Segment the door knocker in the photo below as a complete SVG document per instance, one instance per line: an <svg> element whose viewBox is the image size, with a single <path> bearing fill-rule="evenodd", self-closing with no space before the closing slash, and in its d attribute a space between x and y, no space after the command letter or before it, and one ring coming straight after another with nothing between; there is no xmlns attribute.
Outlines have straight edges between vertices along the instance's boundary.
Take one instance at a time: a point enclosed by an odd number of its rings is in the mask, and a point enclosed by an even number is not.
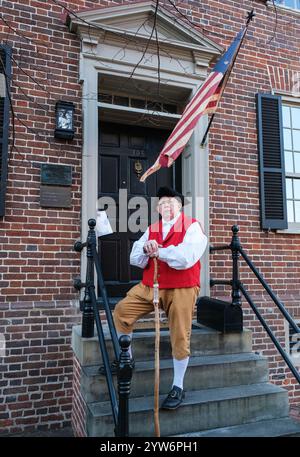
<svg viewBox="0 0 300 457"><path fill-rule="evenodd" d="M142 174L143 170L142 164L140 160L137 160L134 164L134 170L138 178L139 179Z"/></svg>

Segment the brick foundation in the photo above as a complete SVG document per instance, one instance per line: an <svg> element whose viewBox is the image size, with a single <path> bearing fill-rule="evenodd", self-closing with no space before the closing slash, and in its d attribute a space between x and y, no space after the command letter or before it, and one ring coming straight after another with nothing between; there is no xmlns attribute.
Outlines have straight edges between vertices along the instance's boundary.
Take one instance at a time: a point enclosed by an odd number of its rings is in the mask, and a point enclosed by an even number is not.
<svg viewBox="0 0 300 457"><path fill-rule="evenodd" d="M6 343L5 356L1 358L0 404L0 434L15 433L37 429L42 430L69 426L71 422L73 363L73 354L71 348L71 337L72 327L75 322L79 322L79 315L76 302L58 302L48 303L32 303L28 302L15 304L0 305L1 318L0 323L0 333L4 334Z"/></svg>

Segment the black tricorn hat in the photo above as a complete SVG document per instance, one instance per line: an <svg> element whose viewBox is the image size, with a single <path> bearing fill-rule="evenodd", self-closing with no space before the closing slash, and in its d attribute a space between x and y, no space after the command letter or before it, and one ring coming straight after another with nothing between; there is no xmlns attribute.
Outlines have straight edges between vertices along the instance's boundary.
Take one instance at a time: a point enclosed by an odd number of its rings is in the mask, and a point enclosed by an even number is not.
<svg viewBox="0 0 300 457"><path fill-rule="evenodd" d="M174 189L170 188L165 186L166 187L160 187L157 192L157 196L160 200L163 197L175 197L179 198L182 204L183 207L184 205L184 196L179 192Z"/></svg>

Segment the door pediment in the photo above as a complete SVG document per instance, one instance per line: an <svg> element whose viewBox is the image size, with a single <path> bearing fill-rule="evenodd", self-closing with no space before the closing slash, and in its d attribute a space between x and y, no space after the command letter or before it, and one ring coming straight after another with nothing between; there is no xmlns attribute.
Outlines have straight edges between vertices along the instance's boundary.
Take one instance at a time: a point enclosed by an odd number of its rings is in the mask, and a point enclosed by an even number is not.
<svg viewBox="0 0 300 457"><path fill-rule="evenodd" d="M181 52L185 50L189 52L192 60L200 56L209 62L212 58L219 55L224 50L221 46L210 39L182 20L171 14L172 13L159 5L156 21L157 37L153 31L155 16L155 3L151 1L146 1L128 5L122 5L106 8L100 8L89 10L80 11L76 13L76 17L69 15L67 21L70 31L77 33L85 41L89 40L91 44L95 44L100 43L104 35L112 34L115 37L134 37L134 42L152 40L154 45L157 39L161 45Z"/></svg>

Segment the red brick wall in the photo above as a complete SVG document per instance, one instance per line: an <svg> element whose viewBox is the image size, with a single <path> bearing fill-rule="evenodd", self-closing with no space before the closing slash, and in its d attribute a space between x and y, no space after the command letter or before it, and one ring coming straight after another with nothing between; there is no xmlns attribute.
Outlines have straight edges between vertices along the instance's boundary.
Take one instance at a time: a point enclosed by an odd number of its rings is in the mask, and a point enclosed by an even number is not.
<svg viewBox="0 0 300 457"><path fill-rule="evenodd" d="M0 304L0 333L5 335L6 345L5 357L1 358L0 405L0 434L15 433L25 430L56 428L70 425L71 419L73 368L73 356L71 348L71 330L74 323L79 322L77 304L69 301L58 301L56 302L22 302L7 304Z"/></svg>
<svg viewBox="0 0 300 457"><path fill-rule="evenodd" d="M80 101L81 89L78 83L78 63L79 43L75 36L69 33L60 18L61 8L49 5L45 2L23 1L11 2L3 1L1 13L9 23L21 36L1 24L0 30L2 40L13 46L13 52L11 92L16 116L16 150L9 154L8 182L5 217L0 222L0 248L1 254L0 265L2 290L0 301L36 301L38 294L40 300L44 301L72 299L76 296L72 287L72 280L79 270L80 257L72 252L72 244L80 235L81 165L81 105ZM72 187L72 207L68 209L49 209L40 207L40 167L42 163L72 165L73 176ZM61 98L75 103L75 118L76 134L73 141L59 140L53 136L55 122L55 102Z"/></svg>
<svg viewBox="0 0 300 457"><path fill-rule="evenodd" d="M81 179L81 151L82 147L81 130L81 88L78 82L78 56L80 44L76 37L68 32L60 17L61 8L46 2L26 1L2 1L1 14L15 31L8 28L0 21L0 38L13 47L13 53L11 91L14 110L20 120L16 120L16 148L9 156L8 181L5 217L0 220L0 307L0 327L6 338L7 354L1 366L2 374L0 393L0 429L2 433L15 432L37 428L41 429L62 427L71 424L72 385L72 353L70 345L72 325L79 321L77 303L73 302L78 296L72 286L73 278L79 275L80 256L72 250L73 242L80 237ZM72 165L72 207L68 209L49 209L40 207L40 167L42 163ZM55 103L61 99L75 102L75 119L76 133L73 141L54 139Z"/></svg>
<svg viewBox="0 0 300 457"><path fill-rule="evenodd" d="M9 156L9 179L6 200L6 215L0 222L0 247L1 327L8 339L9 355L2 367L0 405L2 430L16 431L24 428L55 426L70 422L71 398L71 353L70 346L71 324L78 321L78 313L69 302L77 297L72 287L73 278L79 275L80 256L72 251L73 241L80 237L81 159L82 142L81 133L81 87L78 83L78 60L80 44L76 36L68 31L61 18L62 8L51 1L20 0L14 1L2 0L1 13L15 31L8 28L0 20L0 38L13 46L13 55L20 67L13 61L12 96L15 113L28 128L16 120L16 149ZM239 223L242 243L267 280L284 302L286 297L290 312L299 318L300 275L297 254L300 243L300 236L261 232L259 223L258 162L256 134L255 93L271 91L267 66L300 71L299 56L299 17L293 13L279 11L276 35L273 39L275 14L260 1L244 2L229 0L174 2L206 36L227 47L245 19L245 12L255 7L257 15L243 46L210 133L210 240L212 244L226 243L230 241L230 226ZM44 209L39 205L40 163L70 164L73 169L72 196L72 208L68 210ZM288 386L295 401L299 401L299 392L255 319L245 305L246 325L254 330L254 350L263 350L270 358L273 379ZM58 140L53 137L55 102L60 99L74 102L76 134L73 141ZM211 275L219 279L230 276L230 261L229 256L218 253L211 258ZM270 316L272 327L283 341L282 320L272 305L265 301L260 305ZM70 9L121 4L125 1L63 1ZM253 293L259 294L258 283L245 268L241 268L241 278ZM177 16L175 9L165 0L166 6ZM224 289L218 288L216 293L224 295ZM55 344L48 343L49 339L59 339ZM38 86L30 77L39 80ZM56 324L61 328L48 328ZM69 318L68 325L62 318Z"/></svg>

